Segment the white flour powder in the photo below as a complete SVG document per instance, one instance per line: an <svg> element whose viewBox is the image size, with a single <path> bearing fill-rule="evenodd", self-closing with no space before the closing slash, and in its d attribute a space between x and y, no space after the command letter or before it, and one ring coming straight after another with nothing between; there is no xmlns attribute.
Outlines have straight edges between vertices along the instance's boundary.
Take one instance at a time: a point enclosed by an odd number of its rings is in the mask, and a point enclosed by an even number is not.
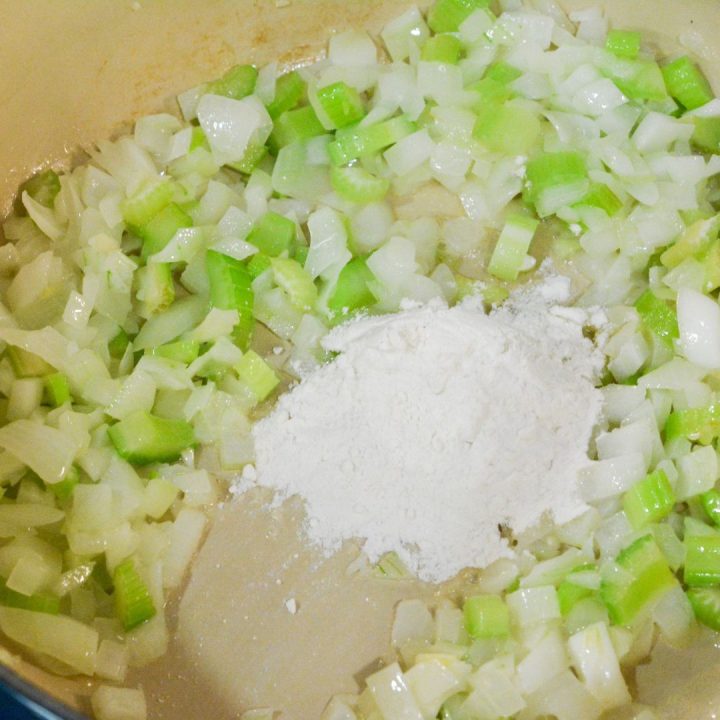
<svg viewBox="0 0 720 720"><path fill-rule="evenodd" d="M450 309L438 303L393 315L359 320L336 329L324 340L327 349L340 353L335 360L317 369L281 398L272 414L255 426L257 482L276 490L278 502L297 493L306 501L308 539L330 554L347 538L365 538L364 549L372 561L392 549L423 579L440 582L468 566L484 566L510 551L497 530L500 522L519 532L536 523L548 509L559 523L574 518L586 508L576 492L576 473L587 461L587 445L601 408L601 397L593 382L602 363L601 353L582 335L583 311L549 306L565 292L567 285L557 277L507 303L504 308L487 317L476 304L466 303Z"/></svg>

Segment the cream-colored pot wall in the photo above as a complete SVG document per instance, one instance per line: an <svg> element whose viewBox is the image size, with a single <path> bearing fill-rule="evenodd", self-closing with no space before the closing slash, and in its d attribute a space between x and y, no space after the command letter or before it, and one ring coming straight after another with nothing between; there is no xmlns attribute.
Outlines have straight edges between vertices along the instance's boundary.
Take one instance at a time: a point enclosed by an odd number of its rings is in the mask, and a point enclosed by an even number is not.
<svg viewBox="0 0 720 720"><path fill-rule="evenodd" d="M236 62L262 63L274 58L291 65L320 54L329 32L355 26L375 31L410 3L405 0L295 0L282 9L269 0L0 0L0 217L8 211L18 185L38 168L69 164L96 140L116 135L142 114L173 108L173 94L219 74ZM238 507L220 510L178 611L179 629L169 657L134 678L148 691L151 718L194 720L232 718L251 705L273 704L295 720L315 720L330 692L354 689L357 671L365 672L386 650L393 605L402 597L432 595L433 589L413 583L391 583L348 578L344 570L356 551L352 548L314 569L320 559L296 547L298 512L288 507L272 518L250 500ZM716 0L608 0L603 3L615 25L642 30L649 39L671 53L679 35L692 33L704 67L720 91L720 2ZM714 689L720 674L716 649L708 641L689 653L663 652L664 660L638 672L641 698L661 703L666 718L713 719L720 692ZM89 687L51 678L23 663L0 646L0 660L73 704ZM283 601L294 596L300 609L296 616L288 614ZM577 9L593 3L569 0L561 4Z"/></svg>

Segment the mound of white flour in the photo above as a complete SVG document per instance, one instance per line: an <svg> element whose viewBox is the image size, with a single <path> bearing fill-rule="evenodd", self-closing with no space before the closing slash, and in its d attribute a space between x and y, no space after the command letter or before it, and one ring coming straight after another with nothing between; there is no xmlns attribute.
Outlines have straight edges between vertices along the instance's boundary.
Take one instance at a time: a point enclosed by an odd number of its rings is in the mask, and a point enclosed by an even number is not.
<svg viewBox="0 0 720 720"><path fill-rule="evenodd" d="M392 315L361 319L335 329L324 341L326 349L340 353L333 361L316 369L280 399L274 412L254 427L257 483L275 489L278 502L297 493L305 500L308 517L306 528L309 540L331 554L347 538L365 538L364 549L372 561L392 549L423 579L440 582L468 566L482 567L510 552L497 527L502 523L519 532L535 524L546 510L560 523L571 519L587 508L577 495L576 473L587 461L588 442L601 410L601 396L593 382L602 365L602 355L583 335L584 312L551 305L567 290L564 281L556 278L515 298L498 311L486 316L475 301L450 308L436 303Z"/></svg>

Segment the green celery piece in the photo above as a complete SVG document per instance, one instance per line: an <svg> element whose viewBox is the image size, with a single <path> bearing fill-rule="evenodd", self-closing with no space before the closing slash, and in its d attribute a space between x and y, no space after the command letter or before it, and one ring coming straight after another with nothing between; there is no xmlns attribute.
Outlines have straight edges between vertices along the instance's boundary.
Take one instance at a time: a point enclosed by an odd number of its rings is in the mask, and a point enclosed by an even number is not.
<svg viewBox="0 0 720 720"><path fill-rule="evenodd" d="M537 208L542 202L544 194L556 188L569 187L581 187L588 182L586 162L580 153L572 151L563 152L549 153L542 154L528 162L526 170L526 183L523 195L524 200Z"/></svg>
<svg viewBox="0 0 720 720"><path fill-rule="evenodd" d="M505 85L510 83L522 76L522 71L506 62L500 61L489 66L484 76L485 79L490 79Z"/></svg>
<svg viewBox="0 0 720 720"><path fill-rule="evenodd" d="M192 227L193 223L192 218L175 203L170 203L144 225L136 229L136 233L143 242L142 251L142 258L146 260L149 256L161 251L170 241L179 229Z"/></svg>
<svg viewBox="0 0 720 720"><path fill-rule="evenodd" d="M696 619L702 624L720 633L720 589L716 588L696 588L694 587L687 590L687 596L693 609Z"/></svg>
<svg viewBox="0 0 720 720"><path fill-rule="evenodd" d="M720 287L720 240L714 240L709 247L703 254L702 261L705 271L704 292L709 293Z"/></svg>
<svg viewBox="0 0 720 720"><path fill-rule="evenodd" d="M289 250L296 237L296 227L293 221L277 213L268 212L258 220L248 236L247 241L256 247L263 253L272 257L276 257Z"/></svg>
<svg viewBox="0 0 720 720"><path fill-rule="evenodd" d="M664 342L669 348L673 349L673 340L679 338L679 332L677 316L674 310L670 308L666 302L655 295L651 290L647 289L634 304L644 325Z"/></svg>
<svg viewBox="0 0 720 720"><path fill-rule="evenodd" d="M706 252L717 238L720 231L720 215L713 216L697 219L686 229L676 242L665 250L660 257L660 261L666 268L671 269L675 268L685 259Z"/></svg>
<svg viewBox="0 0 720 720"><path fill-rule="evenodd" d="M614 55L618 57L634 60L638 56L641 46L641 33L636 31L619 30L615 29L608 32L606 43L606 49Z"/></svg>
<svg viewBox="0 0 720 720"><path fill-rule="evenodd" d="M39 377L54 373L54 368L39 356L35 354L18 347L12 346L6 347L6 354L9 360L15 375L19 378Z"/></svg>
<svg viewBox="0 0 720 720"><path fill-rule="evenodd" d="M488 150L509 155L524 155L535 145L540 135L541 129L541 123L536 113L524 107L510 104L496 105L487 104L479 111L473 134Z"/></svg>
<svg viewBox="0 0 720 720"><path fill-rule="evenodd" d="M342 318L355 311L372 306L376 303L376 298L370 290L369 285L375 278L364 258L356 257L346 264L340 273L335 287L327 302L328 309L332 312L334 318Z"/></svg>
<svg viewBox="0 0 720 720"><path fill-rule="evenodd" d="M272 267L272 261L270 257L263 253L259 252L253 255L252 255L248 262L246 267L251 279L253 280Z"/></svg>
<svg viewBox="0 0 720 720"><path fill-rule="evenodd" d="M48 403L54 407L58 407L70 401L71 397L71 393L68 379L66 375L62 373L52 373L44 377L45 393Z"/></svg>
<svg viewBox="0 0 720 720"><path fill-rule="evenodd" d="M557 589L557 595L561 613L564 618L577 603L581 600L591 596L595 593L590 589L576 584L564 579L559 585Z"/></svg>
<svg viewBox="0 0 720 720"><path fill-rule="evenodd" d="M246 175L250 175L265 157L268 152L268 147L264 144L257 142L251 142L248 146L242 159L239 161L227 164L227 166L236 171Z"/></svg>
<svg viewBox="0 0 720 720"><path fill-rule="evenodd" d="M202 128L198 126L193 126L191 132L191 141L189 149L190 154L191 152L198 148L202 148L210 152L210 147L205 134Z"/></svg>
<svg viewBox="0 0 720 720"><path fill-rule="evenodd" d="M580 207L585 206L596 207L605 211L610 218L616 215L623 207L623 203L608 186L598 183L592 183L588 193L580 202L576 203L575 207Z"/></svg>
<svg viewBox="0 0 720 720"><path fill-rule="evenodd" d="M30 178L21 185L19 194L26 192L37 202L46 207L53 208L54 201L61 188L59 175L53 169L48 169Z"/></svg>
<svg viewBox="0 0 720 720"><path fill-rule="evenodd" d="M700 408L692 408L684 410L674 410L667 418L664 429L664 437L666 442L681 437L687 438L704 445L708 445L720 435L720 405L714 403L708 406Z"/></svg>
<svg viewBox="0 0 720 720"><path fill-rule="evenodd" d="M428 39L422 49L421 56L421 60L429 62L437 62L447 64L458 64L462 51L462 45L460 41L456 36L449 34L439 34Z"/></svg>
<svg viewBox="0 0 720 720"><path fill-rule="evenodd" d="M239 378L252 392L259 402L263 402L279 384L279 379L275 372L258 354L250 349L243 357L235 368Z"/></svg>
<svg viewBox="0 0 720 720"><path fill-rule="evenodd" d="M639 101L661 102L667 99L668 95L663 73L658 64L654 61L642 58L632 60L614 57L613 61L605 68L605 72L625 95L632 100Z"/></svg>
<svg viewBox="0 0 720 720"><path fill-rule="evenodd" d="M473 109L477 112L483 112L487 107L494 108L500 107L508 100L513 97L514 93L506 84L495 79L486 77L469 85L466 90L471 91L477 95L477 99L473 103Z"/></svg>
<svg viewBox="0 0 720 720"><path fill-rule="evenodd" d="M720 533L710 535L694 535L684 537L684 542L686 549L686 555L684 569L684 582L690 586L701 587L714 586L720 584Z"/></svg>
<svg viewBox="0 0 720 720"><path fill-rule="evenodd" d="M510 630L510 619L509 610L505 602L499 595L475 595L466 599L463 606L463 611L465 628L469 636L474 639L508 637Z"/></svg>
<svg viewBox="0 0 720 720"><path fill-rule="evenodd" d="M720 526L720 493L717 489L712 489L700 495L701 504L706 514L716 526Z"/></svg>
<svg viewBox="0 0 720 720"><path fill-rule="evenodd" d="M456 32L464 21L477 9L487 9L491 0L436 0L428 15L428 24L431 30L436 33Z"/></svg>
<svg viewBox="0 0 720 720"><path fill-rule="evenodd" d="M341 198L359 204L366 204L383 199L387 194L390 188L390 183L388 179L375 176L363 168L354 166L346 167L340 167L332 166L331 171L331 183L334 190Z"/></svg>
<svg viewBox="0 0 720 720"><path fill-rule="evenodd" d="M303 245L297 244L294 248L293 257L298 263L304 267L306 262L309 251L309 247L307 245Z"/></svg>
<svg viewBox="0 0 720 720"><path fill-rule="evenodd" d="M417 130L417 125L403 116L399 116L376 124L361 127L357 125L350 126L337 131L335 136L335 140L328 145L328 150L332 163L337 166L347 164L354 160L367 155L372 155L389 147Z"/></svg>
<svg viewBox="0 0 720 720"><path fill-rule="evenodd" d="M166 263L156 263L152 262L138 269L135 274L135 280L137 284L136 296L141 305L139 312L142 317L149 318L168 309L175 300L175 290L171 266Z"/></svg>
<svg viewBox="0 0 720 720"><path fill-rule="evenodd" d="M517 214L507 216L505 224L494 249L488 267L488 272L501 280L510 281L515 281L519 275L522 265L539 224L537 219Z"/></svg>
<svg viewBox="0 0 720 720"><path fill-rule="evenodd" d="M273 153L277 154L280 148L295 142L304 141L325 134L325 130L311 105L287 111L275 119L274 127L268 142Z"/></svg>
<svg viewBox="0 0 720 720"><path fill-rule="evenodd" d="M244 350L248 349L255 322L253 314L254 296L251 283L252 279L244 264L240 261L213 250L209 250L206 255L206 267L210 288L210 301L212 306L220 309L237 310L239 315L239 321L234 330L234 341Z"/></svg>
<svg viewBox="0 0 720 720"><path fill-rule="evenodd" d="M271 262L276 284L286 292L292 305L299 310L306 312L311 312L317 301L317 289L309 273L294 259L282 258L273 258Z"/></svg>
<svg viewBox="0 0 720 720"><path fill-rule="evenodd" d="M174 185L165 179L145 184L137 193L122 202L121 209L124 221L135 233L172 202L175 190Z"/></svg>
<svg viewBox="0 0 720 720"><path fill-rule="evenodd" d="M510 293L507 288L499 284L487 284L482 290L481 294L484 302L490 306L498 306L508 299ZM476 294L475 283L471 283L469 287L465 290L465 295L471 295ZM462 276L456 276L456 280L460 281ZM467 280L463 278L463 281Z"/></svg>
<svg viewBox="0 0 720 720"><path fill-rule="evenodd" d="M670 513L675 503L675 496L671 485L664 471L656 470L630 488L625 494L623 500L623 508L633 528L637 531L649 524L660 521Z"/></svg>
<svg viewBox="0 0 720 720"><path fill-rule="evenodd" d="M39 593L29 596L24 595L8 588L3 580L0 577L0 606L16 608L36 612L54 615L60 614L60 600L56 595L48 593Z"/></svg>
<svg viewBox="0 0 720 720"><path fill-rule="evenodd" d="M297 71L291 71L277 79L274 99L267 107L268 113L273 120L279 118L282 114L295 108L301 101L305 95L306 87L306 83Z"/></svg>
<svg viewBox="0 0 720 720"><path fill-rule="evenodd" d="M178 340L174 342L152 348L149 354L153 356L161 357L188 364L192 363L198 357L200 350L200 342L193 340Z"/></svg>
<svg viewBox="0 0 720 720"><path fill-rule="evenodd" d="M413 577L412 573L398 555L395 551L390 551L381 556L373 568L373 574L379 577L391 579L401 579Z"/></svg>
<svg viewBox="0 0 720 720"><path fill-rule="evenodd" d="M626 625L632 622L644 608L659 598L668 590L677 585L677 581L650 533L638 539L620 553L615 561L619 570L610 577L604 578L601 584L600 597L607 608L612 622L619 625Z"/></svg>
<svg viewBox="0 0 720 720"><path fill-rule="evenodd" d="M61 502L67 501L72 495L76 486L80 480L78 470L73 466L68 472L63 480L57 483L50 484L48 487Z"/></svg>
<svg viewBox="0 0 720 720"><path fill-rule="evenodd" d="M137 411L108 428L108 435L119 455L130 463L142 465L158 462L171 462L177 459L185 449L196 444L192 425L184 421L161 418L145 411Z"/></svg>
<svg viewBox="0 0 720 720"><path fill-rule="evenodd" d="M711 154L720 154L720 117L695 117L693 120L695 127L691 140L696 149Z"/></svg>
<svg viewBox="0 0 720 720"><path fill-rule="evenodd" d="M330 129L337 129L349 126L360 121L366 114L362 99L356 89L341 81L321 88L316 91L317 101L330 123Z"/></svg>
<svg viewBox="0 0 720 720"><path fill-rule="evenodd" d="M114 597L116 613L125 631L128 633L156 615L156 609L148 588L137 571L132 560L128 559L118 565L113 574Z"/></svg>
<svg viewBox="0 0 720 720"><path fill-rule="evenodd" d="M229 70L220 78L207 84L205 92L213 94L219 95L235 99L241 99L250 95L254 92L256 84L258 73L257 69L250 65L236 65Z"/></svg>
<svg viewBox="0 0 720 720"><path fill-rule="evenodd" d="M668 91L672 97L688 110L693 110L709 102L714 96L712 89L707 79L697 65L687 56L683 56L663 67L662 71Z"/></svg>
<svg viewBox="0 0 720 720"><path fill-rule="evenodd" d="M108 344L108 349L111 357L115 359L120 359L123 357L130 342L130 338L124 329L120 328L118 332Z"/></svg>

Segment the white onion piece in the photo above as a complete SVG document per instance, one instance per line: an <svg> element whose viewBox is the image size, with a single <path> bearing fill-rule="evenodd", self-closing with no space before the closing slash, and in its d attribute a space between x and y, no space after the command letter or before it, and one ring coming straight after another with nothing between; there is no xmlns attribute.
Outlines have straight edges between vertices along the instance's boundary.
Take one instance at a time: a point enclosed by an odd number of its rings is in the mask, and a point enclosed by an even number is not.
<svg viewBox="0 0 720 720"><path fill-rule="evenodd" d="M712 369L720 369L720 307L716 301L692 289L683 288L678 292L677 305L678 322L680 333L680 344L682 351L687 359L701 367Z"/></svg>
<svg viewBox="0 0 720 720"><path fill-rule="evenodd" d="M272 121L261 101L255 95L238 100L208 93L201 98L197 108L198 119L211 147L214 159L220 164L242 161L249 144L253 141L264 144L272 129Z"/></svg>

